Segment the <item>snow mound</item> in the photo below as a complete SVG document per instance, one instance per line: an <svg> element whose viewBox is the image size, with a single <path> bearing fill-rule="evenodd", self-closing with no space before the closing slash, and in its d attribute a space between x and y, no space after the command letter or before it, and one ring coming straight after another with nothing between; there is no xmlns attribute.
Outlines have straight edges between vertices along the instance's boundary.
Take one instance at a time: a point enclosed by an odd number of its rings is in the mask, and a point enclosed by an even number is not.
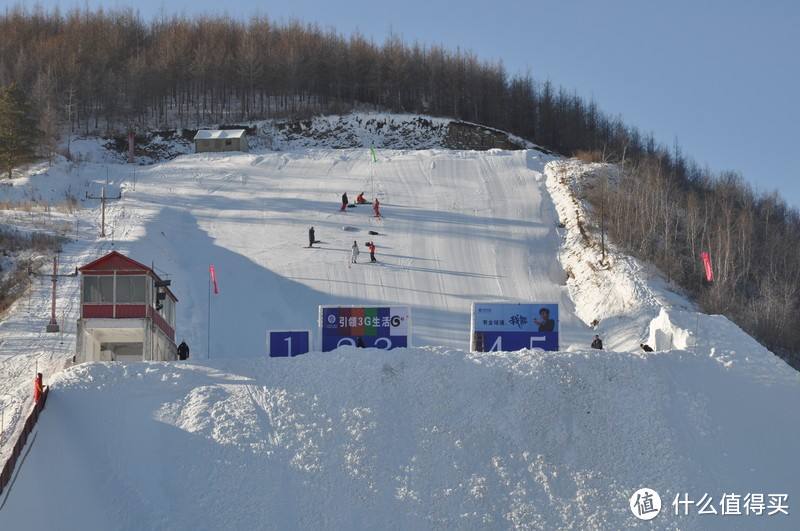
<svg viewBox="0 0 800 531"><path fill-rule="evenodd" d="M687 350L705 354L727 368L738 367L765 382L770 382L776 378L789 377L790 381L796 376L781 369L786 363L752 338L734 323L722 315L710 315L674 308L661 308L658 315L651 321L649 327L648 344L657 350L670 350L674 349Z"/></svg>
<svg viewBox="0 0 800 531"><path fill-rule="evenodd" d="M668 505L677 492L798 491L800 480L788 464L800 440L800 412L790 408L778 425L762 414L776 403L796 403L800 396L797 374L784 364L785 378L765 387L744 370L728 369L707 357L673 350L650 358L615 352L529 353L471 355L456 351L417 348L391 351L349 349L291 359L223 360L203 364L87 364L66 370L55 383L31 453L0 517L0 527L17 530L40 529L56 521L64 529L412 529L457 528L619 529L636 525L627 505L631 492L644 485L656 489ZM705 529L731 525L731 521L676 517L666 512L655 521L655 528ZM789 524L789 519L772 518L768 523Z"/></svg>

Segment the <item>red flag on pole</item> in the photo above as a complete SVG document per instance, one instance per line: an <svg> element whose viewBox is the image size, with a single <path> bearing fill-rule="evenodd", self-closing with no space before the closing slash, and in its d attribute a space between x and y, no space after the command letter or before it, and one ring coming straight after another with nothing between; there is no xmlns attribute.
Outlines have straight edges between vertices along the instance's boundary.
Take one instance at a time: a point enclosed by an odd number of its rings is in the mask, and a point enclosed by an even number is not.
<svg viewBox="0 0 800 531"><path fill-rule="evenodd" d="M704 265L705 273L705 277L707 282L713 282L714 278L710 255L709 253L704 251L705 252L701 252L701 257Z"/></svg>
<svg viewBox="0 0 800 531"><path fill-rule="evenodd" d="M210 275L211 281L213 285L213 290L214 294L218 294L219 293L217 281L216 276L215 269L213 264L211 264L209 268Z"/></svg>

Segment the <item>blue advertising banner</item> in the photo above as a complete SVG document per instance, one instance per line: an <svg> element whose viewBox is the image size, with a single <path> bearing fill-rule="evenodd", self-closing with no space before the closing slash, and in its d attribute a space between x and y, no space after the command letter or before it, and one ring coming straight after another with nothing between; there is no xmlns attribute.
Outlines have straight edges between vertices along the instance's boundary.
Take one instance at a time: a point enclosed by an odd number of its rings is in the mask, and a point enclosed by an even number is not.
<svg viewBox="0 0 800 531"><path fill-rule="evenodd" d="M342 346L349 346L369 348L391 349L410 346L411 326L410 309L406 307L346 307L320 306L321 350L327 352Z"/></svg>
<svg viewBox="0 0 800 531"><path fill-rule="evenodd" d="M270 357L292 357L310 352L310 332L306 330L304 331L268 331L268 351Z"/></svg>
<svg viewBox="0 0 800 531"><path fill-rule="evenodd" d="M540 349L550 351L559 350L558 332L559 316L557 304L485 303L473 303L472 314L472 327L471 350L475 352L510 351L525 349Z"/></svg>

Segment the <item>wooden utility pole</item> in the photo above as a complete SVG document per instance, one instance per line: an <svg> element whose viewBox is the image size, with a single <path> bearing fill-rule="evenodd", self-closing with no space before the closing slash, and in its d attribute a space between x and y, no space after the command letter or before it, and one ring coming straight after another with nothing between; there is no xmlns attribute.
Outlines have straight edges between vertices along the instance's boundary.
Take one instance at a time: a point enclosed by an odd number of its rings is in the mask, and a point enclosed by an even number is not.
<svg viewBox="0 0 800 531"><path fill-rule="evenodd" d="M112 200L116 200L121 199L121 193L114 197L108 197L106 194L106 185L104 185L101 191L101 196L92 196L86 191L86 199L100 199L101 203L101 237L106 237L105 226L105 216L106 202Z"/></svg>

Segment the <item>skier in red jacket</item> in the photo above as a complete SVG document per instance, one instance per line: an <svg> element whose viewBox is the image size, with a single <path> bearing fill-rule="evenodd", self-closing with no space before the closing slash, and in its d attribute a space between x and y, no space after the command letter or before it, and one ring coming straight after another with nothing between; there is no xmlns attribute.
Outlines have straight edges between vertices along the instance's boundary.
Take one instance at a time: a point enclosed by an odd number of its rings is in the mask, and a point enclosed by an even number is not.
<svg viewBox="0 0 800 531"><path fill-rule="evenodd" d="M42 373L37 373L34 383L34 403L38 403L43 392Z"/></svg>
<svg viewBox="0 0 800 531"><path fill-rule="evenodd" d="M380 203L377 197L376 197L374 201L373 206L374 216L378 218L382 217L381 216L380 211Z"/></svg>
<svg viewBox="0 0 800 531"><path fill-rule="evenodd" d="M374 242L371 241L366 243L367 246L370 254L370 261L373 262L377 262L375 255L376 246L375 246Z"/></svg>

